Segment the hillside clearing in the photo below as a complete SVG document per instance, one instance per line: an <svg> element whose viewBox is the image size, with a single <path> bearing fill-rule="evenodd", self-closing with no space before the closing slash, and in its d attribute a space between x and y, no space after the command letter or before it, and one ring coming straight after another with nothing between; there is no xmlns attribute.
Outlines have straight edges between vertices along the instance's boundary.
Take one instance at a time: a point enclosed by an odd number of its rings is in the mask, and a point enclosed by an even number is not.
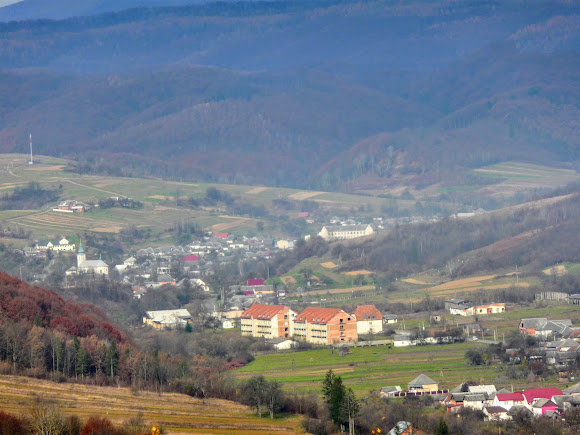
<svg viewBox="0 0 580 435"><path fill-rule="evenodd" d="M273 420L253 416L249 408L238 403L215 399L197 399L183 394L165 393L161 394L145 391L133 391L128 388L100 387L91 385L67 384L14 376L0 376L0 409L6 412L23 415L27 415L35 397L39 397L54 400L65 415L75 415L84 420L92 415L99 415L119 424L141 413L147 425L159 424L171 435L208 433L217 434L283 434L300 433L300 418L296 416Z"/></svg>
<svg viewBox="0 0 580 435"><path fill-rule="evenodd" d="M402 281L412 284L423 285L429 285L431 284L423 281L417 280L413 278L404 278L406 279L402 279Z"/></svg>
<svg viewBox="0 0 580 435"><path fill-rule="evenodd" d="M326 268L331 269L335 268L338 266L333 262L327 262L323 263L320 263L321 266Z"/></svg>
<svg viewBox="0 0 580 435"><path fill-rule="evenodd" d="M349 276L365 275L369 275L373 273L373 272L366 270L356 270L354 271L345 272L342 274Z"/></svg>
<svg viewBox="0 0 580 435"><path fill-rule="evenodd" d="M553 275L554 274L558 276L560 276L564 275L568 273L568 271L564 265L557 265L552 267L544 269L543 273L549 276Z"/></svg>

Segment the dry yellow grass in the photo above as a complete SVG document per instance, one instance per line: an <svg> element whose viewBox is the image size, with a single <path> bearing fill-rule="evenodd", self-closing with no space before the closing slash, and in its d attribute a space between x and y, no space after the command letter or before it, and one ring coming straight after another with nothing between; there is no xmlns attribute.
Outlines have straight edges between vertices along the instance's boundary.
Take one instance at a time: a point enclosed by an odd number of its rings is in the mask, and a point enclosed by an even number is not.
<svg viewBox="0 0 580 435"><path fill-rule="evenodd" d="M287 285L288 284L293 284L297 282L295 278L291 276L282 276L284 277L280 277L280 279L283 283Z"/></svg>
<svg viewBox="0 0 580 435"><path fill-rule="evenodd" d="M407 279L402 279L402 281L413 284L422 285L428 285L432 283L428 283L418 280L417 280L413 278L405 278Z"/></svg>
<svg viewBox="0 0 580 435"><path fill-rule="evenodd" d="M374 289L376 287L369 285L364 285L366 286L353 287L340 289L320 290L305 292L307 293L296 294L296 296L315 295L320 295L329 293L332 294L347 293L355 291L368 290Z"/></svg>
<svg viewBox="0 0 580 435"><path fill-rule="evenodd" d="M302 191L289 195L289 198L291 198L295 200L303 200L311 198L321 194L325 192L323 192Z"/></svg>
<svg viewBox="0 0 580 435"><path fill-rule="evenodd" d="M31 171L61 171L66 166L62 165L57 165L53 166L41 166L39 167L35 166L25 167L24 170Z"/></svg>
<svg viewBox="0 0 580 435"><path fill-rule="evenodd" d="M485 289L501 289L511 287L512 285L516 287L529 287L530 284L526 282L517 283L513 284L509 283L489 285L476 285L472 287L467 287L461 288L462 292L470 292ZM429 294L433 296L438 296L447 295L455 293L457 289L450 289L448 290L436 291Z"/></svg>
<svg viewBox="0 0 580 435"><path fill-rule="evenodd" d="M337 266L335 263L331 262L326 262L324 263L320 263L320 265L324 267L329 269L336 268Z"/></svg>
<svg viewBox="0 0 580 435"><path fill-rule="evenodd" d="M373 272L366 270L354 270L356 271L343 272L343 274L351 276L364 275L372 274Z"/></svg>
<svg viewBox="0 0 580 435"><path fill-rule="evenodd" d="M105 233L119 233L122 229L124 227L117 226L113 226L115 227L108 227L104 228L102 227L92 228L91 231Z"/></svg>
<svg viewBox="0 0 580 435"><path fill-rule="evenodd" d="M243 219L238 219L232 222L223 223L215 224L211 226L206 228L207 230L215 232L220 232L228 230L236 227L251 221L253 220L251 219L241 218Z"/></svg>
<svg viewBox="0 0 580 435"><path fill-rule="evenodd" d="M491 275L487 276L481 276L468 278L457 280L452 281L435 286L430 288L429 290L446 290L457 289L474 286L481 285L481 281L486 281L495 278L495 275Z"/></svg>
<svg viewBox="0 0 580 435"><path fill-rule="evenodd" d="M543 273L549 276L551 276L554 271L557 276L561 276L567 274L568 272L565 267L564 265L558 265L553 267L549 268L543 270Z"/></svg>
<svg viewBox="0 0 580 435"><path fill-rule="evenodd" d="M246 194L251 194L253 195L258 194L265 191L269 189L268 187L256 187L246 192Z"/></svg>
<svg viewBox="0 0 580 435"><path fill-rule="evenodd" d="M11 376L0 376L0 409L7 412L22 415L27 414L35 397L42 397L55 402L65 415L75 415L83 419L95 414L104 417L118 424L141 413L147 425L159 424L170 434L198 434L202 433L223 434L286 434L301 433L299 416L272 421L266 418L258 418L252 414L250 409L238 403L215 399L196 399L186 395L169 393L158 394L144 391L133 393L129 388L100 387L74 384L60 384L28 378Z"/></svg>

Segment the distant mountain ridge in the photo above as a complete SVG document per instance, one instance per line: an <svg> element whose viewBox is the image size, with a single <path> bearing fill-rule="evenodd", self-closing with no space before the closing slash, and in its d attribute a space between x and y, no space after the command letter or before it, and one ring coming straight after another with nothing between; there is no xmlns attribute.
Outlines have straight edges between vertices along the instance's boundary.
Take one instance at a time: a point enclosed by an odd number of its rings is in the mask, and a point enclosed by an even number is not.
<svg viewBox="0 0 580 435"><path fill-rule="evenodd" d="M146 7L57 21L36 20L0 24L0 151L21 152L32 132L39 153L80 157L79 171L102 171L118 175L156 176L225 182L340 189L354 186L364 176L378 187L402 179L422 187L482 165L509 160L530 161L577 168L579 135L580 5L564 2L430 2L419 0L401 4L380 0L366 2L313 0L302 2L300 1L213 3L180 7Z"/></svg>

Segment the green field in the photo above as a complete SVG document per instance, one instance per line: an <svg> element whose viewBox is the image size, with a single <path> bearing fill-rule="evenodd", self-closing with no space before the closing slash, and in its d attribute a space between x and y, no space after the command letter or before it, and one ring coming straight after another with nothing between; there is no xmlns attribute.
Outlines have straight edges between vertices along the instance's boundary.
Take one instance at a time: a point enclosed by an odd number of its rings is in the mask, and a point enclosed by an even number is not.
<svg viewBox="0 0 580 435"><path fill-rule="evenodd" d="M342 377L346 385L351 388L360 396L367 395L370 390L378 390L384 386L400 385L403 389L413 379L422 373L439 382L441 388L449 389L467 381L495 384L497 388L509 387L513 384L514 388L536 385L550 386L558 384L556 378L546 378L545 382L532 384L525 380L513 380L505 378L499 369L500 365L480 366L475 367L467 365L464 355L469 348L482 345L476 342L467 342L447 345L433 345L398 348L384 346L352 348L352 354L341 357L337 352L331 353L329 349L314 350L258 356L253 362L235 372L236 377L243 379L256 374L262 374L267 378L283 382L285 390L293 392L311 392L320 393L321 383L327 371L331 369Z"/></svg>
<svg viewBox="0 0 580 435"><path fill-rule="evenodd" d="M580 174L574 170L548 167L526 163L514 162L504 162L474 170L474 174L480 177L492 179L497 179L499 183L484 187L481 191L493 194L499 196L511 196L518 193L528 192L532 189L543 188L541 189L554 188L580 180Z"/></svg>

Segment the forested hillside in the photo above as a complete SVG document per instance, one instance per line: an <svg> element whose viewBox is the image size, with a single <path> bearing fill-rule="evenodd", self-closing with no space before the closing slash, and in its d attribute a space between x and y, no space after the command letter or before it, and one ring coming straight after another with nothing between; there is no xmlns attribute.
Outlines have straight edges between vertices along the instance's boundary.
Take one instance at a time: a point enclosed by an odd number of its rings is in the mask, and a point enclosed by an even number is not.
<svg viewBox="0 0 580 435"><path fill-rule="evenodd" d="M29 132L33 134L36 152L80 159L77 170L125 175L158 176L179 179L369 191L388 185L408 185L422 188L448 179L456 183L476 168L492 163L515 160L578 168L578 145L580 46L580 5L567 2L414 2L316 0L301 2L292 1L212 3L179 7L133 8L124 11L55 21L43 20L0 23L0 152L26 152Z"/></svg>
<svg viewBox="0 0 580 435"><path fill-rule="evenodd" d="M149 346L143 338L137 344L108 320L101 310L95 306L63 299L54 292L30 285L16 278L0 272L0 369L2 373L21 374L60 381L85 379L102 385L117 383L138 388L178 391L200 396L212 396L229 397L236 392L232 385L226 385L224 374L228 368L227 363L242 354L248 356L249 343L236 336L235 343L223 334L220 341L210 339L206 336L182 333L164 337L164 345L157 343L158 335ZM173 356L160 350L173 347ZM244 364L247 360L237 359L237 364ZM211 346L214 352L206 350ZM186 354L189 349L193 355ZM191 340L195 345L187 344ZM239 349L237 356L234 349Z"/></svg>
<svg viewBox="0 0 580 435"><path fill-rule="evenodd" d="M278 274L284 274L301 260L313 256L321 256L329 252L333 260L343 271L364 269L393 278L430 269L440 269L441 273L452 278L507 268L525 267L530 271L536 272L560 262L580 262L580 248L576 242L576 235L580 230L580 195L577 191L569 194L543 199L465 219L450 218L439 222L409 225L397 227L385 235L334 243L328 246L320 238L306 244L299 244L295 252L278 259Z"/></svg>

